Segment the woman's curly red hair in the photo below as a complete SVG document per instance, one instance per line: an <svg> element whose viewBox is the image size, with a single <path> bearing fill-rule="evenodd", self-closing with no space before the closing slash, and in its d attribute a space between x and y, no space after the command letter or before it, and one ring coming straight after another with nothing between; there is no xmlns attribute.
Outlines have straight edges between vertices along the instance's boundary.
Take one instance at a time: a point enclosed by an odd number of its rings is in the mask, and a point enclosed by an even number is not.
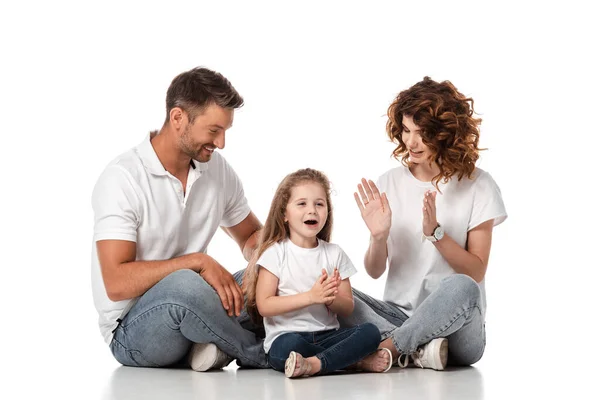
<svg viewBox="0 0 600 400"><path fill-rule="evenodd" d="M403 116L411 116L414 122L420 129L423 142L433 153L429 161L436 164L441 172L432 179L432 183L439 189L438 185L440 181L446 182L456 174L459 181L465 176L471 178L475 168L475 164L479 157L480 148L478 148L480 118L474 118L473 99L465 97L450 81L437 82L426 76L422 81L399 93L388 109L388 119L386 130L389 137L397 145L392 154L397 159L401 158L402 164L409 166L409 154L406 146L401 140L403 128L402 120Z"/></svg>

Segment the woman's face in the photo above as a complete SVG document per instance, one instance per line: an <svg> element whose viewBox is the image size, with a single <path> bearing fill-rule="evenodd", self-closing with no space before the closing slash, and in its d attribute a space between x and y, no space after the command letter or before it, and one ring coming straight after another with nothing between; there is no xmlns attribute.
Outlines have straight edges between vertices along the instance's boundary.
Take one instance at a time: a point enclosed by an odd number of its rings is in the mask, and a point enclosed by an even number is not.
<svg viewBox="0 0 600 400"><path fill-rule="evenodd" d="M414 123L412 116L403 115L402 122L402 134L401 138L403 143L405 144L409 151L409 161L412 163L419 164L428 163L429 158L432 154L432 151L423 143L421 133L422 133L421 128Z"/></svg>

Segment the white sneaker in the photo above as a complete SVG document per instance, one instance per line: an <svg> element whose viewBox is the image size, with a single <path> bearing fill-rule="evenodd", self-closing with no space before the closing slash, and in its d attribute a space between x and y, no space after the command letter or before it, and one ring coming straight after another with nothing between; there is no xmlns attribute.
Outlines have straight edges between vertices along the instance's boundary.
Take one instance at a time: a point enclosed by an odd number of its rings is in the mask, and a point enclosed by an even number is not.
<svg viewBox="0 0 600 400"><path fill-rule="evenodd" d="M232 360L234 359L218 348L215 344L211 343L201 344L203 343L195 343L192 347L188 355L188 363L192 369L199 372L203 372L212 369L221 369L228 365Z"/></svg>
<svg viewBox="0 0 600 400"><path fill-rule="evenodd" d="M436 338L429 342L418 348L416 352L411 355L412 360L415 365L422 368L428 368L436 370L442 370L446 367L448 355L448 340L445 338ZM403 368L407 366L408 362L408 357L405 355L401 355L398 360L399 366Z"/></svg>

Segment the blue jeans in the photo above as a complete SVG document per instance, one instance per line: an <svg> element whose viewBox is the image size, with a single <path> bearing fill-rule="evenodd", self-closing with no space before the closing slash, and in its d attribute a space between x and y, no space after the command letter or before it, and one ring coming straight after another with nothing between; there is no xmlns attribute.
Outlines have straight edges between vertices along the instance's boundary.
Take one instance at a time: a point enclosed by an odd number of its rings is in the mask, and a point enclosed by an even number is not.
<svg viewBox="0 0 600 400"><path fill-rule="evenodd" d="M393 304L375 299L357 290L353 290L355 307L352 315L345 318L339 317L340 324L345 327L367 322L375 324L379 329L383 340L390 337L396 349L402 354L411 354L420 346L436 338L444 337L448 339L449 352L448 365L461 366L474 364L482 357L485 347L485 327L481 304L481 292L479 286L472 278L462 274L457 274L445 278L441 281L438 289L429 295L410 317Z"/></svg>
<svg viewBox="0 0 600 400"><path fill-rule="evenodd" d="M320 375L343 369L357 363L378 348L381 338L379 330L376 326L370 323L366 323L354 327L316 332L297 332L284 334L276 338L272 344L268 354L268 361L272 368L283 372L285 368L285 362L292 350L306 358L316 356L321 362Z"/></svg>
<svg viewBox="0 0 600 400"><path fill-rule="evenodd" d="M196 272L189 270L180 270L170 274L147 291L128 312L116 329L110 347L113 354L117 361L126 366L157 367L176 365L184 360L193 343L212 343L236 360L240 366L260 368L268 367L262 339L255 334L264 335L264 329L253 324L245 311L237 318L228 316L215 290ZM237 282L241 283L243 271L239 271L233 275Z"/></svg>

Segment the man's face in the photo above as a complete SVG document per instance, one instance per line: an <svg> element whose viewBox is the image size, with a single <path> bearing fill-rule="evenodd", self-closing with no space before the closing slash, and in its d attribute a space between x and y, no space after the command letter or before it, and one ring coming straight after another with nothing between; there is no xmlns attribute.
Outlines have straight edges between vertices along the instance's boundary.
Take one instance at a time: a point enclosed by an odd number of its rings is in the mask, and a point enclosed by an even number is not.
<svg viewBox="0 0 600 400"><path fill-rule="evenodd" d="M194 159L200 162L208 162L211 158L213 152L216 148L223 149L225 146L225 131L232 126L234 114L234 110L223 108L215 104L211 104L200 114L196 116L193 125L187 121L179 140L179 146L182 152Z"/></svg>

